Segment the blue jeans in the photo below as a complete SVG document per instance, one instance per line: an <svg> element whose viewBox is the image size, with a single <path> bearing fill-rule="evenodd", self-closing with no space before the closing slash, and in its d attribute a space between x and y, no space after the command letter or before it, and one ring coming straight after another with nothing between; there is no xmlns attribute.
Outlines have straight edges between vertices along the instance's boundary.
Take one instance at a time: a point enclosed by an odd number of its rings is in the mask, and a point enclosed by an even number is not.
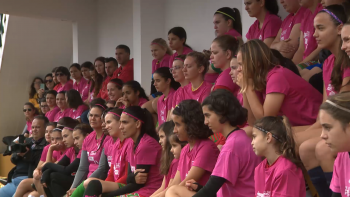
<svg viewBox="0 0 350 197"><path fill-rule="evenodd" d="M0 197L12 197L15 193L17 188L21 181L28 178L28 176L18 176L20 177L13 178L11 183L6 184L4 187L0 188Z"/></svg>

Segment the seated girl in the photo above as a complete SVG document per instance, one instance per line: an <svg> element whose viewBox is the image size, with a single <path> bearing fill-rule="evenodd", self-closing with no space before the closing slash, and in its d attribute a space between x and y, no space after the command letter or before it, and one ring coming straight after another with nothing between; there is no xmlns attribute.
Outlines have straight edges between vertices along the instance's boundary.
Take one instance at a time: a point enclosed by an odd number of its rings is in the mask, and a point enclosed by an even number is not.
<svg viewBox="0 0 350 197"><path fill-rule="evenodd" d="M66 92L64 91L62 91L58 93L56 97L56 103L60 110L57 113L54 118L54 122L58 122L61 118L65 117L69 117L70 112L71 110L68 106L67 101L65 96Z"/></svg>
<svg viewBox="0 0 350 197"><path fill-rule="evenodd" d="M122 108L123 109L130 106L141 106L149 100L149 99L146 95L145 91L144 90L141 86L139 82L135 81L131 80L133 81L129 81L123 84L122 93L122 97L119 98L117 102L116 107Z"/></svg>
<svg viewBox="0 0 350 197"><path fill-rule="evenodd" d="M89 108L85 103L84 105L82 98L81 100L80 93L76 90L72 89L72 90L67 91L65 95L68 107L70 108L70 112L68 116L74 119L77 119L80 123L81 121L81 116L83 112L89 109Z"/></svg>

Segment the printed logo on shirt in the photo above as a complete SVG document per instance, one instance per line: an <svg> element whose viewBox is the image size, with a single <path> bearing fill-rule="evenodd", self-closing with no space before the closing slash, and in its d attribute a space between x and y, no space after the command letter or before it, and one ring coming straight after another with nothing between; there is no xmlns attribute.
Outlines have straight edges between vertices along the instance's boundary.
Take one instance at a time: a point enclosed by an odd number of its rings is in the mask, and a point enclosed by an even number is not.
<svg viewBox="0 0 350 197"><path fill-rule="evenodd" d="M257 197L270 197L271 192L270 191L266 191L262 193L258 192L257 193Z"/></svg>
<svg viewBox="0 0 350 197"><path fill-rule="evenodd" d="M115 175L119 175L119 170L114 170Z"/></svg>
<svg viewBox="0 0 350 197"><path fill-rule="evenodd" d="M262 35L260 35L259 38L259 40L262 40Z"/></svg>
<svg viewBox="0 0 350 197"><path fill-rule="evenodd" d="M304 32L304 40L305 50L307 50L308 46L309 37L310 35L310 31L306 31L308 32Z"/></svg>
<svg viewBox="0 0 350 197"><path fill-rule="evenodd" d="M327 89L329 92L329 96L334 95L335 95L334 88L330 83L327 88Z"/></svg>
<svg viewBox="0 0 350 197"><path fill-rule="evenodd" d="M135 170L135 166L131 166L131 171L134 172Z"/></svg>
<svg viewBox="0 0 350 197"><path fill-rule="evenodd" d="M350 197L350 187L346 186L345 185L345 190L344 195L348 197ZM349 182L350 184L350 179Z"/></svg>
<svg viewBox="0 0 350 197"><path fill-rule="evenodd" d="M286 39L284 37L287 32L286 28L284 31L283 29L283 32L281 34L281 40L284 41Z"/></svg>

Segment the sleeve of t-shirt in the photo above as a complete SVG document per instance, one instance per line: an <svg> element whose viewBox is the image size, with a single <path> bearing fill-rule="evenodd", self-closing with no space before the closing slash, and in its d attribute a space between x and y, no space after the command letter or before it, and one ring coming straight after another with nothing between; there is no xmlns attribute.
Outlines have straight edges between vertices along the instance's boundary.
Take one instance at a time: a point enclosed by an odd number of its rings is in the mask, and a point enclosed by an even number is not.
<svg viewBox="0 0 350 197"><path fill-rule="evenodd" d="M225 151L221 151L216 163L216 164L212 173L212 175L226 179L228 181L233 185L235 185L236 182L239 174L240 174L240 167L239 169L240 164L239 157L233 153L231 152ZM233 175L238 175L236 176L231 176ZM232 166L236 166L237 167L232 167Z"/></svg>
<svg viewBox="0 0 350 197"><path fill-rule="evenodd" d="M185 165L183 163L185 155L186 155L185 151L186 147L185 149L186 145L181 151L181 152L178 164L177 171L180 171L181 173L182 167Z"/></svg>
<svg viewBox="0 0 350 197"><path fill-rule="evenodd" d="M267 39L268 38L276 37L281 27L282 22L280 18L276 17L272 17L271 20L268 21L264 28L264 34L263 40Z"/></svg>
<svg viewBox="0 0 350 197"><path fill-rule="evenodd" d="M48 147L44 147L44 148L41 155L40 161L41 161L45 162L46 160L48 149L49 145Z"/></svg>
<svg viewBox="0 0 350 197"><path fill-rule="evenodd" d="M288 94L289 88L289 83L285 78L284 76L279 73L272 73L268 79L267 81L266 88L266 94L273 93L280 93L286 95Z"/></svg>
<svg viewBox="0 0 350 197"><path fill-rule="evenodd" d="M249 29L246 35L246 37L248 40L252 40L253 33L252 35L252 33L253 29L252 31L253 27L253 24Z"/></svg>
<svg viewBox="0 0 350 197"><path fill-rule="evenodd" d="M299 191L295 189L295 185L301 185L300 182L302 179L303 181L303 177L299 177L293 172L289 170L284 170L281 175L277 177L275 181L274 182L272 193L271 197L272 196L277 196L284 197L295 196L299 196ZM292 183L294 184L289 184Z"/></svg>
<svg viewBox="0 0 350 197"><path fill-rule="evenodd" d="M178 165L179 161L175 161L177 162L173 163L173 165L171 169L171 174L170 179L173 179L175 176L177 172Z"/></svg>
<svg viewBox="0 0 350 197"><path fill-rule="evenodd" d="M136 160L136 164L139 165L153 165L157 164L157 157L158 151L155 151L155 148L152 146L148 145L146 146L142 146L144 147L140 148L137 154Z"/></svg>
<svg viewBox="0 0 350 197"><path fill-rule="evenodd" d="M201 168L209 172L212 172L215 166L217 160L218 154L218 150L216 146L212 146L206 143L200 147L194 160L193 165L194 166ZM214 149L216 148L217 150Z"/></svg>
<svg viewBox="0 0 350 197"><path fill-rule="evenodd" d="M333 173L331 182L330 187L331 190L336 193L340 193L341 192L340 188L339 177L339 169L337 168L340 166L336 164L338 164L342 161L340 161L339 153L334 163Z"/></svg>
<svg viewBox="0 0 350 197"><path fill-rule="evenodd" d="M85 105L78 107L76 114L76 116L77 114L76 119L79 119L82 113L88 109L89 108Z"/></svg>

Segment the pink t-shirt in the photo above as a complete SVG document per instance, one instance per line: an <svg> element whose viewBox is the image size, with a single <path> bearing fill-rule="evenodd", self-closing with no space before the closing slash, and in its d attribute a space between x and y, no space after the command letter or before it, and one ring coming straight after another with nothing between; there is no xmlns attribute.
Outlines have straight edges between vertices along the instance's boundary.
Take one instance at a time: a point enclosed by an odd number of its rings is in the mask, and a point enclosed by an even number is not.
<svg viewBox="0 0 350 197"><path fill-rule="evenodd" d="M231 69L229 68L227 69L225 69L219 76L216 81L214 87L214 91L216 88L216 86L224 86L228 88L233 94L234 96L238 96L237 95L240 90L240 87L235 83L233 82L231 77L229 73L230 73Z"/></svg>
<svg viewBox="0 0 350 197"><path fill-rule="evenodd" d="M69 79L65 85L60 87L57 91L57 92L66 91L73 89L73 82L70 80Z"/></svg>
<svg viewBox="0 0 350 197"><path fill-rule="evenodd" d="M169 61L171 56L172 55L166 54L165 54L163 58L160 62L156 59L155 58L152 62L152 75L158 68L165 67L170 67L168 68L172 67L172 62L171 65Z"/></svg>
<svg viewBox="0 0 350 197"><path fill-rule="evenodd" d="M169 58L169 66L172 66L173 64L174 59L178 56L180 55L176 52ZM188 47L184 46L183 49L183 51L181 55L186 55L191 52L194 51Z"/></svg>
<svg viewBox="0 0 350 197"><path fill-rule="evenodd" d="M183 101L184 100L192 99L202 103L206 97L210 94L212 86L213 85L205 81L203 83L197 90L193 91L192 90L192 85L191 83L183 87L182 91L178 91L177 94L175 105L177 105Z"/></svg>
<svg viewBox="0 0 350 197"><path fill-rule="evenodd" d="M88 82L84 77L81 77L81 79L78 85L76 81L73 83L73 89L77 90L80 94L81 96L83 92L83 91L86 86Z"/></svg>
<svg viewBox="0 0 350 197"><path fill-rule="evenodd" d="M172 104L172 108L175 108L177 104L176 102L178 95L178 94L182 94L183 88L184 87L179 87L175 92L173 95Z"/></svg>
<svg viewBox="0 0 350 197"><path fill-rule="evenodd" d="M101 153L103 149L105 143L111 138L110 136L106 136L101 146L101 140L103 139L104 135L104 133L97 141L96 136L96 131L94 131L88 135L84 140L82 148L82 150L87 152L87 156L89 161L89 170L88 177L96 170L97 170L99 164Z"/></svg>
<svg viewBox="0 0 350 197"><path fill-rule="evenodd" d="M217 79L218 78L220 74L218 73L206 73L205 76L204 81L205 81L209 83L214 84Z"/></svg>
<svg viewBox="0 0 350 197"><path fill-rule="evenodd" d="M337 93L331 83L331 77L334 66L335 58L336 57L332 54L326 59L323 65L323 78L327 96L335 95ZM343 71L342 79L347 78L345 77L350 77L350 68L348 68L344 70Z"/></svg>
<svg viewBox="0 0 350 197"><path fill-rule="evenodd" d="M301 169L297 167L294 163L287 159L282 156L280 156L271 167L267 167L267 161L266 159L258 165L255 169L254 182L255 180L255 196L281 196L286 197L292 196L299 197L306 196L306 191L304 177Z"/></svg>
<svg viewBox="0 0 350 197"><path fill-rule="evenodd" d="M179 161L179 159L176 159L174 158L171 164L167 175L165 175L165 186L164 190L165 189L168 187L170 180L170 179L174 179L175 175L176 175Z"/></svg>
<svg viewBox="0 0 350 197"><path fill-rule="evenodd" d="M350 157L348 152L341 152L337 154L337 158L335 160L333 170L333 175L331 183L330 188L333 192L342 194L340 195L344 197L345 197L349 196L350 190Z"/></svg>
<svg viewBox="0 0 350 197"><path fill-rule="evenodd" d="M81 115L84 111L88 110L90 108L87 105L83 104L77 107L79 108L76 109L71 109L68 116L72 118L73 119L79 119Z"/></svg>
<svg viewBox="0 0 350 197"><path fill-rule="evenodd" d="M224 34L226 35L230 35L236 38L239 38L243 36L234 29L230 29L227 33Z"/></svg>
<svg viewBox="0 0 350 197"><path fill-rule="evenodd" d="M41 161L45 162L46 160L48 151L51 145L52 144L49 144L45 146L42 152L40 160ZM65 152L63 153L60 151L53 151L52 156L56 161L58 161L63 157Z"/></svg>
<svg viewBox="0 0 350 197"><path fill-rule="evenodd" d="M47 112L45 115L49 120L49 122L54 122L56 114L61 110L56 106L55 108Z"/></svg>
<svg viewBox="0 0 350 197"><path fill-rule="evenodd" d="M290 122L292 126L301 126L310 125L316 122L316 120L323 97L321 93L314 88L306 81L288 69L280 66L276 66L267 73L266 80L266 92L264 95L265 99L266 94L275 93L280 93L285 95L283 102L280 109L280 113L288 117Z"/></svg>
<svg viewBox="0 0 350 197"><path fill-rule="evenodd" d="M216 145L212 140L208 139L201 139L196 141L194 146L191 151L189 143L182 149L177 170L180 171L181 182L186 178L190 169L194 166L201 168L205 170L205 172L201 179L196 181L200 184L204 186L208 180L215 166L218 156L220 152Z"/></svg>
<svg viewBox="0 0 350 197"><path fill-rule="evenodd" d="M114 181L116 181L120 178L126 173L127 173L125 170L126 166L124 165L127 165L128 151L131 148L133 148L133 140L130 138L126 138L128 139L124 139L123 143L120 143L120 142L119 138L114 144L112 148L113 153L112 154L112 167L109 169L114 171Z"/></svg>
<svg viewBox="0 0 350 197"><path fill-rule="evenodd" d="M164 101L164 95L163 95L158 99L157 104L158 124L160 125L166 122L168 113L172 108L173 99L175 91L174 89L170 89L169 93L166 99Z"/></svg>
<svg viewBox="0 0 350 197"><path fill-rule="evenodd" d="M89 98L90 93L91 81L88 81L85 85L85 86L82 91L81 94L82 100L84 101Z"/></svg>
<svg viewBox="0 0 350 197"><path fill-rule="evenodd" d="M65 117L69 117L70 112L71 110L70 108L66 108L63 112L60 110L57 112L54 118L54 122L58 122L61 118Z"/></svg>
<svg viewBox="0 0 350 197"><path fill-rule="evenodd" d="M144 98L139 98L139 101L138 106L142 107L141 106L145 103L149 101L148 100ZM121 109L125 109L125 106L124 105L119 108Z"/></svg>
<svg viewBox="0 0 350 197"><path fill-rule="evenodd" d="M305 51L304 49L303 59L304 59L310 55L317 47L317 43L316 40L313 35L315 31L314 24L314 19L318 12L323 9L322 4L319 4L314 13L307 9L303 17L304 20L302 21L300 29L302 32L304 36L304 43Z"/></svg>
<svg viewBox="0 0 350 197"><path fill-rule="evenodd" d="M272 38L277 36L278 33L282 23L281 19L276 15L271 14L268 12L267 12L265 17L263 25L261 29L259 27L259 21L257 20L251 25L249 29L247 35L246 33L246 38L249 40L258 39L263 41L268 38Z"/></svg>
<svg viewBox="0 0 350 197"><path fill-rule="evenodd" d="M32 121L26 121L26 123L27 129L30 135L32 134Z"/></svg>
<svg viewBox="0 0 350 197"><path fill-rule="evenodd" d="M75 152L75 147L72 147L68 149L67 150L65 154L70 160L70 164L71 163L77 158ZM80 150L79 152L81 152Z"/></svg>
<svg viewBox="0 0 350 197"><path fill-rule="evenodd" d="M66 152L66 149L64 152L58 151L53 151L52 157L57 161L61 160L64 156Z"/></svg>
<svg viewBox="0 0 350 197"><path fill-rule="evenodd" d="M107 158L108 163L109 167L111 167L113 152L114 145L116 144L119 139L114 142L113 138L111 136L104 144L104 153Z"/></svg>
<svg viewBox="0 0 350 197"><path fill-rule="evenodd" d="M150 172L149 170L147 181L144 187L139 190L135 192L143 196L150 196L161 186L163 177L160 173L159 169L160 167L160 161L162 149L159 143L154 139L145 133L137 146L135 152L133 146L130 146L128 152L128 160L131 167L131 171L134 172L138 164L139 165L151 165Z"/></svg>
<svg viewBox="0 0 350 197"><path fill-rule="evenodd" d="M218 197L224 197L228 196L243 197L254 196L254 170L259 164L261 160L254 152L251 145L251 140L246 134L244 130L236 130L231 133L226 140L226 142L223 146L218 158L214 169L212 175L226 179L226 181L220 189L217 194Z"/></svg>
<svg viewBox="0 0 350 197"><path fill-rule="evenodd" d="M303 7L301 7L298 11L298 12L294 14L294 13L288 15L283 21L281 27L281 33L280 40L282 41L287 40L290 36L290 34L294 26L294 25L301 24L301 23L303 19L304 13L305 13L307 9Z"/></svg>

